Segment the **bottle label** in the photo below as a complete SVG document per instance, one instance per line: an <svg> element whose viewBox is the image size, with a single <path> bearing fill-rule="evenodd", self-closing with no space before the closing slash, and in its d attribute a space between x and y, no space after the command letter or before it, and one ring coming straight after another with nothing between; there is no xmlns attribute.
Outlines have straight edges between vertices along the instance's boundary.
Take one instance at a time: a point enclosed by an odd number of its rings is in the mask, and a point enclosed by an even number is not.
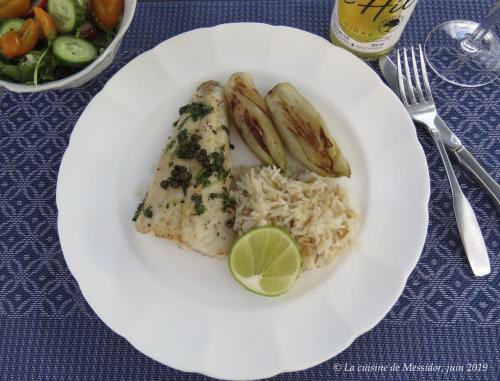
<svg viewBox="0 0 500 381"><path fill-rule="evenodd" d="M399 39L406 24L416 4L417 0L337 0L332 14L331 23L331 31L334 37L341 43L351 50L363 53L374 53L381 52L390 48L396 44Z"/></svg>

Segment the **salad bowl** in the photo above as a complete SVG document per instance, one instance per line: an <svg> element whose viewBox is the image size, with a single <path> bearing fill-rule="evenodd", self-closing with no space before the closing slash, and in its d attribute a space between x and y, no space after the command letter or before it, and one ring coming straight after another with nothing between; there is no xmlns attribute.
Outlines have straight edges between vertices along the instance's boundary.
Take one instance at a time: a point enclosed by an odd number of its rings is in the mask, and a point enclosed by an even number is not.
<svg viewBox="0 0 500 381"><path fill-rule="evenodd" d="M103 52L91 63L77 72L69 76L62 79L44 83L37 85L16 83L0 79L0 99L4 89L14 92L21 93L45 91L50 90L74 88L82 85L95 77L105 70L112 62L118 51L123 37L128 29L133 18L135 12L137 0L125 0L123 16L118 30L114 38Z"/></svg>

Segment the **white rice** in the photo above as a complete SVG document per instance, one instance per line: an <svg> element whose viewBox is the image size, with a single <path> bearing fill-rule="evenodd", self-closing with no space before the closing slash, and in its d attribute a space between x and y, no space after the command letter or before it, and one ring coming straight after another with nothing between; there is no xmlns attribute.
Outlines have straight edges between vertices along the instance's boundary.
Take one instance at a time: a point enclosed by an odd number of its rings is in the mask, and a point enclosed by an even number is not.
<svg viewBox="0 0 500 381"><path fill-rule="evenodd" d="M313 269L327 264L341 251L347 248L352 241L358 224L358 215L350 206L348 196L336 183L335 179L320 176L310 172L297 173L288 177L282 175L278 167L264 167L244 170L236 177L234 186L231 193L237 204L234 229L241 235L256 226L271 225L276 225L290 232L301 248L303 269Z"/></svg>

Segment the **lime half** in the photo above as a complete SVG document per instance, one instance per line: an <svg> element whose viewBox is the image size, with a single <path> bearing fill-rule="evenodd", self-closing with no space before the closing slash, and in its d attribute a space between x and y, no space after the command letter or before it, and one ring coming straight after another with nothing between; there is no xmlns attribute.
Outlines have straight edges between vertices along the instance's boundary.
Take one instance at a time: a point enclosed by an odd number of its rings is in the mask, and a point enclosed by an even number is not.
<svg viewBox="0 0 500 381"><path fill-rule="evenodd" d="M233 276L239 283L249 290L258 294L266 296L275 296L285 293L295 282L301 269L301 257L299 247L293 238L286 232L278 227L270 226L265 226L252 229L234 243L229 256L229 266Z"/></svg>

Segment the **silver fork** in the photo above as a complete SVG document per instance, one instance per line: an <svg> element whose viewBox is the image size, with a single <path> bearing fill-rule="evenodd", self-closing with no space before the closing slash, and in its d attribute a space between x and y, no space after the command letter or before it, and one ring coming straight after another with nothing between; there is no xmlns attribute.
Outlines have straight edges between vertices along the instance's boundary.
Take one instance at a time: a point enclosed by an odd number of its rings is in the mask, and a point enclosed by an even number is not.
<svg viewBox="0 0 500 381"><path fill-rule="evenodd" d="M410 68L406 47L403 49L404 73L402 69L400 50L397 54L397 65L400 97L412 119L425 125L437 146L447 174L452 191L454 212L462 241L466 254L474 275L479 276L484 276L490 273L491 269L486 246L480 228L473 210L461 189L446 151L442 138L436 125L437 112L433 99L427 75L425 62L421 46L419 45L420 64L425 93L422 89L414 50L411 46L411 57L413 72Z"/></svg>

